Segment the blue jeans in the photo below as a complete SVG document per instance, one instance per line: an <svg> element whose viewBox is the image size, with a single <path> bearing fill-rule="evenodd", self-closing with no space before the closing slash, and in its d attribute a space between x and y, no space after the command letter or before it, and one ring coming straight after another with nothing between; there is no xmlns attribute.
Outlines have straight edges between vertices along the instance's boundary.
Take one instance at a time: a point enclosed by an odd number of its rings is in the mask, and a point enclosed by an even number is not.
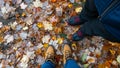
<svg viewBox="0 0 120 68"><path fill-rule="evenodd" d="M65 63L64 68L80 68L80 67L75 60L71 59L69 59L68 61L67 59L66 65ZM55 64L50 61L48 61L44 63L41 67L42 68L55 68Z"/></svg>

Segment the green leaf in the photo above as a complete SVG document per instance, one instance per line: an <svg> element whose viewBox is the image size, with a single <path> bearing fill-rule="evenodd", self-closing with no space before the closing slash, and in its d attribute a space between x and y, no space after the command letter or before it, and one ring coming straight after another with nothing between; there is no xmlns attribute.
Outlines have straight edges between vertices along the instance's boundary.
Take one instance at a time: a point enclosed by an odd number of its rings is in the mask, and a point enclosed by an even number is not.
<svg viewBox="0 0 120 68"><path fill-rule="evenodd" d="M82 60L81 58L82 62L85 62L87 57L87 54L85 52L82 56Z"/></svg>
<svg viewBox="0 0 120 68"><path fill-rule="evenodd" d="M60 32L60 37L67 39L67 34L61 33Z"/></svg>

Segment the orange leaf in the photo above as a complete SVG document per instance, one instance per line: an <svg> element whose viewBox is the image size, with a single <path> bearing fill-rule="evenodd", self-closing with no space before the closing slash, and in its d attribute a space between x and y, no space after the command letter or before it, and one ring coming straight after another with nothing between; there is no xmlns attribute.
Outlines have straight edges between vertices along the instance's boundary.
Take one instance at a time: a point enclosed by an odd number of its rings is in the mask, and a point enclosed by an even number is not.
<svg viewBox="0 0 120 68"><path fill-rule="evenodd" d="M4 42L3 41L3 37L1 35L0 37L0 43Z"/></svg>
<svg viewBox="0 0 120 68"><path fill-rule="evenodd" d="M51 0L51 2L55 3L57 0Z"/></svg>

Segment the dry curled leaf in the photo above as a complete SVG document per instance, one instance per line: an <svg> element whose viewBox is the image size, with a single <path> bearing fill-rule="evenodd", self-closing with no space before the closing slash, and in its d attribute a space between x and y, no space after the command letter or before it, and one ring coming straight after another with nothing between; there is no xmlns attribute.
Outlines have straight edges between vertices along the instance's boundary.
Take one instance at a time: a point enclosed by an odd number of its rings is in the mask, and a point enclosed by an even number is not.
<svg viewBox="0 0 120 68"><path fill-rule="evenodd" d="M120 55L118 55L117 57L117 61L120 65Z"/></svg>
<svg viewBox="0 0 120 68"><path fill-rule="evenodd" d="M43 24L41 23L37 23L38 28L42 28L43 26Z"/></svg>
<svg viewBox="0 0 120 68"><path fill-rule="evenodd" d="M49 31L54 29L53 28L53 27L51 23L47 21L45 21L43 22L44 28L44 29Z"/></svg>
<svg viewBox="0 0 120 68"><path fill-rule="evenodd" d="M50 35L45 35L42 39L43 44L44 43L48 43L51 37Z"/></svg>
<svg viewBox="0 0 120 68"><path fill-rule="evenodd" d="M44 5L39 1L41 0L35 0L33 3L35 7L42 7Z"/></svg>
<svg viewBox="0 0 120 68"><path fill-rule="evenodd" d="M0 42L1 44L4 40L4 39L0 34Z"/></svg>
<svg viewBox="0 0 120 68"><path fill-rule="evenodd" d="M68 7L71 8L73 7L73 4L69 3L71 4L68 4Z"/></svg>
<svg viewBox="0 0 120 68"><path fill-rule="evenodd" d="M14 38L13 35L9 35L9 34L5 36L4 39L7 43L13 42Z"/></svg>
<svg viewBox="0 0 120 68"><path fill-rule="evenodd" d="M0 28L4 27L3 26L3 23L1 21L0 23Z"/></svg>
<svg viewBox="0 0 120 68"><path fill-rule="evenodd" d="M24 2L20 4L21 9L26 9L27 6Z"/></svg>
<svg viewBox="0 0 120 68"><path fill-rule="evenodd" d="M112 55L115 55L116 51L111 49L109 50Z"/></svg>
<svg viewBox="0 0 120 68"><path fill-rule="evenodd" d="M52 3L54 3L58 0L51 0Z"/></svg>
<svg viewBox="0 0 120 68"><path fill-rule="evenodd" d="M46 48L50 45L46 43L42 45L45 47L43 48Z"/></svg>

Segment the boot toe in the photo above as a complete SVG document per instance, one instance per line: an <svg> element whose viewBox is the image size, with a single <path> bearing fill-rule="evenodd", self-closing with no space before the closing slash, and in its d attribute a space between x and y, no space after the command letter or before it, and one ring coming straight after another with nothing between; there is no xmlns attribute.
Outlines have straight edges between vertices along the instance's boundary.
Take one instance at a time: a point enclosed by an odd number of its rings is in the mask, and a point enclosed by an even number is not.
<svg viewBox="0 0 120 68"><path fill-rule="evenodd" d="M79 36L76 32L74 35L73 33L72 40L75 41L79 41L83 39L83 36Z"/></svg>

